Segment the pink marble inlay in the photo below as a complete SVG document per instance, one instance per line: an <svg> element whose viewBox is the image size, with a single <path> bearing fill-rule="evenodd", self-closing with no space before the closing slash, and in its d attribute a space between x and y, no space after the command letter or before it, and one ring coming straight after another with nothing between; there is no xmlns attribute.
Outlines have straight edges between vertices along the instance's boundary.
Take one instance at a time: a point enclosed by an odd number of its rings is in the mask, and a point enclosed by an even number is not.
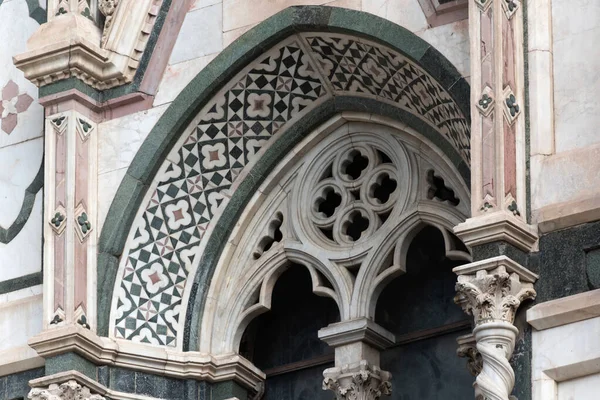
<svg viewBox="0 0 600 400"><path fill-rule="evenodd" d="M28 109L33 102L33 98L25 93L19 94L19 87L14 81L10 80L4 87L1 92L0 111L0 121L1 119L0 128L6 133L10 135L18 124L18 114L22 113L28 110Z"/></svg>

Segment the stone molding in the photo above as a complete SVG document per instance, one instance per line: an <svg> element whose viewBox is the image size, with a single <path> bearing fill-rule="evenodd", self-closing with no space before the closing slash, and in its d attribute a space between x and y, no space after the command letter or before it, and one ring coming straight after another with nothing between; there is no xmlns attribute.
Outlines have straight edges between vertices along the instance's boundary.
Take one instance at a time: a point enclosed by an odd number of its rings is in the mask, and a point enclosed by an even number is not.
<svg viewBox="0 0 600 400"><path fill-rule="evenodd" d="M366 318L357 318L359 319L350 320L332 324L319 330L318 334L319 338L325 342L330 346L334 347L357 342L363 342L373 347L378 350L383 350L389 347L395 343L395 336L393 334L371 320Z"/></svg>
<svg viewBox="0 0 600 400"><path fill-rule="evenodd" d="M455 227L454 232L467 246L471 247L497 241L504 241L513 245L527 252L534 251L538 245L538 236L536 227L525 223L521 220L514 217L508 212L504 211L499 211L490 214L471 218Z"/></svg>
<svg viewBox="0 0 600 400"><path fill-rule="evenodd" d="M177 378L190 378L212 382L220 382L234 379L250 389L254 389L265 378L264 374L248 361L237 354L217 355L195 352L183 352L165 348L100 337L94 333L77 325L68 325L44 331L30 339L28 343L42 357L46 358L70 352L76 353L98 365L110 365Z"/></svg>
<svg viewBox="0 0 600 400"><path fill-rule="evenodd" d="M39 87L71 77L76 77L95 89L104 90L131 82L136 72L163 0L121 0L116 11L112 16L110 26L104 35L96 24L78 13L72 12L52 18L40 27L28 41L28 52L12 57L16 67L23 71L26 77Z"/></svg>
<svg viewBox="0 0 600 400"><path fill-rule="evenodd" d="M600 317L600 289L595 290L558 299L535 305L527 311L527 319L528 323L538 330L542 330L549 329L593 318Z"/></svg>
<svg viewBox="0 0 600 400"><path fill-rule="evenodd" d="M382 395L391 396L391 375L388 371L383 371L378 367L370 364L364 360L354 364L350 364L340 367L330 368L324 371L323 390L330 390L334 392L337 400L378 400Z"/></svg>

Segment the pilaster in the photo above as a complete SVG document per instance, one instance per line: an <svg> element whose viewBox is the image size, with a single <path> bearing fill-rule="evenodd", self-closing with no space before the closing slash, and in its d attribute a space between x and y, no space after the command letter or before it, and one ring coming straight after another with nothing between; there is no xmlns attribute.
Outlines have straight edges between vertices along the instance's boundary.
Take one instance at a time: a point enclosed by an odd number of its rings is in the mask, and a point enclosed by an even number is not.
<svg viewBox="0 0 600 400"><path fill-rule="evenodd" d="M533 286L537 276L504 255L458 267L453 270L458 275L455 302L461 306L466 313L473 315L475 322L474 335L477 353L481 356L482 364L474 385L476 399L509 400L515 383L515 374L509 362L514 350L518 329L513 325L516 312L523 301L536 298ZM465 346L462 350L468 351L468 340Z"/></svg>
<svg viewBox="0 0 600 400"><path fill-rule="evenodd" d="M391 395L391 373L380 370L380 352L394 343L395 339L394 335L367 318L360 318L329 325L319 331L319 338L335 348L335 366L324 371L323 389L334 391L337 400L348 400L352 399L371 400L379 399L383 395Z"/></svg>
<svg viewBox="0 0 600 400"><path fill-rule="evenodd" d="M469 6L469 16L472 76L471 81L471 218L456 227L455 232L469 247L500 240L516 246L525 251L530 251L535 248L537 241L537 228L527 223L525 116L524 110L525 96L525 77L523 48L523 8L520 0L471 0Z"/></svg>
<svg viewBox="0 0 600 400"><path fill-rule="evenodd" d="M96 324L96 244L97 240L96 221L97 199L97 135L96 122L75 110L71 110L47 116L45 124L45 173L44 210L45 217L44 234L44 329L52 329L62 325L77 324L94 332Z"/></svg>

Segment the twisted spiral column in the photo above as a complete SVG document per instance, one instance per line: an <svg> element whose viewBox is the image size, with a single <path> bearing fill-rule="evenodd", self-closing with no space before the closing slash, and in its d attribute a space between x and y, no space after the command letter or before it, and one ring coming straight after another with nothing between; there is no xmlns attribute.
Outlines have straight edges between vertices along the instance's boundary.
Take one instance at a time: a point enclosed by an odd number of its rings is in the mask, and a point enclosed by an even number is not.
<svg viewBox="0 0 600 400"><path fill-rule="evenodd" d="M537 276L505 256L502 256L465 265L454 269L458 275L455 302L461 306L465 312L474 316L476 326L473 332L477 350L482 359L482 367L474 384L476 400L513 400L511 395L515 382L515 374L509 362L514 350L518 330L513 324L516 311L524 300L536 298L533 283Z"/></svg>

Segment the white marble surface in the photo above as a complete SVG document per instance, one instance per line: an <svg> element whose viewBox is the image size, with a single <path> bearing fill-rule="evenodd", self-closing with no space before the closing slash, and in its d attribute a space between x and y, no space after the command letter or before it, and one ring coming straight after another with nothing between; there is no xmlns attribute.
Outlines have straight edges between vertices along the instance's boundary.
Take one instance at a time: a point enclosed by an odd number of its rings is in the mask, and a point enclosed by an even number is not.
<svg viewBox="0 0 600 400"><path fill-rule="evenodd" d="M468 20L464 20L431 28L421 31L415 33L436 48L439 51L455 66L462 76L466 77L470 77L470 54L469 35Z"/></svg>
<svg viewBox="0 0 600 400"><path fill-rule="evenodd" d="M0 149L0 226L6 228L10 227L17 217L20 211L25 195L25 191L32 182L40 169L44 144L42 138L32 140Z"/></svg>
<svg viewBox="0 0 600 400"><path fill-rule="evenodd" d="M558 385L558 400L597 400L600 395L600 374L591 375L563 382Z"/></svg>
<svg viewBox="0 0 600 400"><path fill-rule="evenodd" d="M223 20L222 5L220 3L201 8L195 9L187 14L185 18L169 61L169 64L175 64L192 59L221 51L223 47Z"/></svg>
<svg viewBox="0 0 600 400"><path fill-rule="evenodd" d="M98 177L98 232L102 232L102 228L115 195L128 168L122 168L101 174Z"/></svg>
<svg viewBox="0 0 600 400"><path fill-rule="evenodd" d="M223 0L192 0L191 2L189 11L193 11L198 9L217 4L221 4Z"/></svg>
<svg viewBox="0 0 600 400"><path fill-rule="evenodd" d="M11 279L41 271L42 261L42 226L43 222L42 211L42 203L43 201L41 191L36 197L33 209L29 218L23 229L10 243L6 244L0 243L0 281Z"/></svg>
<svg viewBox="0 0 600 400"><path fill-rule="evenodd" d="M173 65L168 66L162 79L157 93L154 100L154 107L166 104L172 102L194 77L211 61L215 58L216 53L186 61Z"/></svg>
<svg viewBox="0 0 600 400"><path fill-rule="evenodd" d="M556 118L556 153L582 147L600 142L598 131L600 124L600 103L598 99L598 90L600 86L600 51L598 45L600 41L600 0L554 0L552 4L553 10L554 66L555 85L554 89Z"/></svg>
<svg viewBox="0 0 600 400"><path fill-rule="evenodd" d="M363 0L362 10L387 19L413 32L421 31L427 28L428 24L424 13L417 0Z"/></svg>
<svg viewBox="0 0 600 400"><path fill-rule="evenodd" d="M29 338L41 332L43 316L42 303L42 297L41 293L36 293L32 288L29 289L30 296L7 302L0 302L0 351L20 346L26 345Z"/></svg>
<svg viewBox="0 0 600 400"><path fill-rule="evenodd" d="M98 127L98 173L101 174L129 166L135 155L151 130L167 108L167 105L157 107L136 113L102 123Z"/></svg>
<svg viewBox="0 0 600 400"><path fill-rule="evenodd" d="M12 56L26 51L28 39L38 26L37 22L29 17L27 3L23 1L5 1L0 8L0 37L11 39L5 40L1 43L0 58L0 92L10 79L19 86L19 93L26 93L35 100L25 112L18 114L18 123L13 132L9 135L0 130L0 148L35 138L43 136L43 109L37 102L37 89L34 85L24 78L23 73L15 68L12 61Z"/></svg>

